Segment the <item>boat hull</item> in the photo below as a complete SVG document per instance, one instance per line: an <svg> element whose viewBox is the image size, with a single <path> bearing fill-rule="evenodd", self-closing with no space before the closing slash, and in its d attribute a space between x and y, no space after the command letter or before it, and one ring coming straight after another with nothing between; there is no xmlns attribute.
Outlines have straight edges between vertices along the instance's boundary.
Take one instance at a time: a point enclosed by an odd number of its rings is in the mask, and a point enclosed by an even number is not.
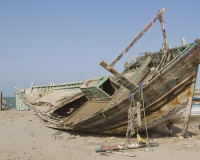
<svg viewBox="0 0 200 160"><path fill-rule="evenodd" d="M174 114L177 112L185 111L189 103L189 115L191 110L191 100L193 96L198 68L198 64L195 63L196 61L195 57L197 52L197 47L196 47L181 59L178 60L170 66L161 72L162 73L149 83L143 87L144 102L147 124L147 128L155 127L157 125L165 123L168 124L182 119L180 114ZM63 127L70 127L75 130L79 131L100 133L113 134L125 134L127 131L127 120L128 110L130 105L130 101L127 96L127 98L117 104L112 106L107 109L103 109L99 111L95 114L85 119L81 120L77 122L73 122L68 123L67 121L62 124ZM139 129L139 132L145 130L144 118L142 118L142 125ZM172 117L170 113L174 113Z"/></svg>

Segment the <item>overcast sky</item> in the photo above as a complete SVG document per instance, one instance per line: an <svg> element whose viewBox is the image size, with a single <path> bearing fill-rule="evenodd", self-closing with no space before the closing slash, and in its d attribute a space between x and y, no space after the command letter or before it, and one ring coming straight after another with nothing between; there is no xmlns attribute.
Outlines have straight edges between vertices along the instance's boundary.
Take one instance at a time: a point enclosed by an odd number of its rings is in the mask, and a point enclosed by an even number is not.
<svg viewBox="0 0 200 160"><path fill-rule="evenodd" d="M99 76L110 75L107 71L98 64L102 60L110 63L156 15L158 11L164 7L168 7L163 16L169 44L172 47L181 46L181 38L185 38L188 43L192 43L196 38L200 37L200 26L199 11L200 1L196 0L161 0L153 0L149 1L145 0L103 0L99 1L95 0L39 0L34 0L30 1L24 0L0 0L0 17L1 21L0 30L0 67L1 71L0 88L4 97L9 96L14 96L15 86L19 88L29 88L32 81L37 85L45 85L51 82L62 83L88 79ZM130 54L135 58L141 53L146 51L153 52L160 50L163 40L161 28L158 20L154 25L123 58L115 67L118 71L123 71L123 66L126 59L130 62ZM198 73L197 85L200 86L200 72Z"/></svg>

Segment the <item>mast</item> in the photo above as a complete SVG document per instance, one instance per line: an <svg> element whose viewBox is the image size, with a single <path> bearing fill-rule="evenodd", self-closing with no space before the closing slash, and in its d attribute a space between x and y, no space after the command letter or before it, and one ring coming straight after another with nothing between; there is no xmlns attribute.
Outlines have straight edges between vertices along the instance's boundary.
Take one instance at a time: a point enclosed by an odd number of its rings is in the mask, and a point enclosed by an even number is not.
<svg viewBox="0 0 200 160"><path fill-rule="evenodd" d="M158 12L158 13L145 28L137 35L125 49L113 60L109 66L112 67L124 56L122 55L125 55L134 44L141 38L156 21L158 19L159 19L161 23L162 20L162 24L161 25L163 26L163 35L165 35L165 38L166 36L166 34L164 34L165 31L164 27L164 23L161 18L162 18L162 14L166 11L166 7L165 7ZM166 40L166 44L168 44L167 39L166 37L165 39Z"/></svg>

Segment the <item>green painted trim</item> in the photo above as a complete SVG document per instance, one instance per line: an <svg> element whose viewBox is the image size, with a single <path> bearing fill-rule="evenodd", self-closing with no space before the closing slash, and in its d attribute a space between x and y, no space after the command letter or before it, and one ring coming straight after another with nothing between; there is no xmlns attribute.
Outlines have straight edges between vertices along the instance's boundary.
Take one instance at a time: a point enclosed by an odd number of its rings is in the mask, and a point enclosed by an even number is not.
<svg viewBox="0 0 200 160"><path fill-rule="evenodd" d="M110 78L109 76L106 76L102 78L95 86L95 87L99 88L102 84Z"/></svg>
<svg viewBox="0 0 200 160"><path fill-rule="evenodd" d="M19 110L19 95L17 94L15 94L16 106L16 110Z"/></svg>

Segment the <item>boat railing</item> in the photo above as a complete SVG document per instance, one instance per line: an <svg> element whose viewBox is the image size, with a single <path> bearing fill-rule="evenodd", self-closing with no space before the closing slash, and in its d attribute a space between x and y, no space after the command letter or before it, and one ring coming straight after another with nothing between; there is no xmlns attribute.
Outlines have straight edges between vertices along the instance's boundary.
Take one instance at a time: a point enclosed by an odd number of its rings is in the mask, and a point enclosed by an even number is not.
<svg viewBox="0 0 200 160"><path fill-rule="evenodd" d="M167 70L167 68L171 65L175 64L176 62L177 61L188 54L193 50L196 45L196 43L195 43L191 45L187 45L189 46L183 51L179 54L171 61L165 66L160 70L160 74L161 73Z"/></svg>

